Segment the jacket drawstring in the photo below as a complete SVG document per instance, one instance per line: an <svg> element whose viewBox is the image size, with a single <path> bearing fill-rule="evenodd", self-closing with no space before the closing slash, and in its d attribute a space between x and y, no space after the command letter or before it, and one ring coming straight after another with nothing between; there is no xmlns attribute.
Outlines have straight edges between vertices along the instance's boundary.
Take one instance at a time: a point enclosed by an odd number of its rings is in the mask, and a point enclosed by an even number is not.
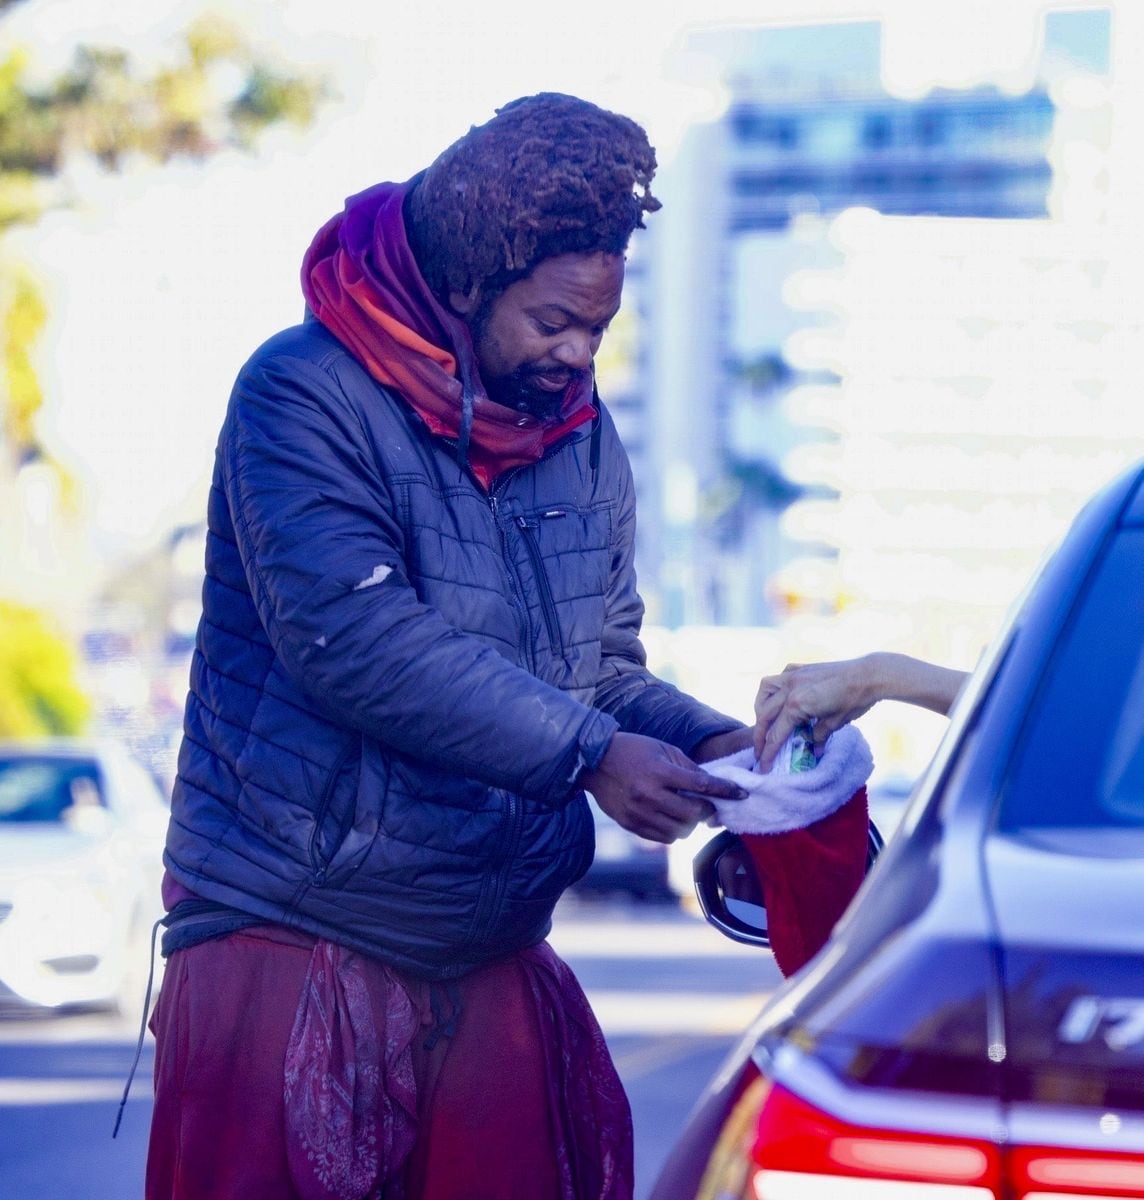
<svg viewBox="0 0 1144 1200"><path fill-rule="evenodd" d="M598 474L600 451L602 419L601 404L593 371L593 404L595 411L592 421L592 426L589 449L589 465L594 477Z"/></svg>
<svg viewBox="0 0 1144 1200"><path fill-rule="evenodd" d="M134 1077L141 1058L149 1013L154 977L155 951L159 927L167 921L165 916L158 919L152 927L150 942L149 969L137 1042L134 1057L119 1106L112 1134L113 1139L117 1137Z"/></svg>

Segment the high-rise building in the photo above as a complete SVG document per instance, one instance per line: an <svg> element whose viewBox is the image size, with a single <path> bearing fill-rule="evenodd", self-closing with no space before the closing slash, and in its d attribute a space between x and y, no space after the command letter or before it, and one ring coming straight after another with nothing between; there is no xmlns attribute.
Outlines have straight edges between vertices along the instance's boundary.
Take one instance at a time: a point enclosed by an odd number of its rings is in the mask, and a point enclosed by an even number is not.
<svg viewBox="0 0 1144 1200"><path fill-rule="evenodd" d="M1093 72L1107 69L1109 24L1106 11L1046 13L1036 83L1017 95L992 87L936 91L915 100L890 95L881 82L881 24L871 21L708 34L707 50L725 61L729 102L720 120L693 128L656 188L666 205L649 225L646 261L631 290L644 316L644 393L625 400L631 419L638 413L644 429L634 461L641 498L641 583L653 615L665 623L768 624L799 600L767 586L783 562L810 549L826 560L838 549L826 539L811 547L795 541L778 519L786 504L817 481L790 482L785 460L801 443L835 435L827 422L817 431L790 421L783 400L795 388L836 382L828 365L790 361L789 340L816 319L792 294L802 273L838 267L845 256L828 232L834 216L855 206L893 215L1014 221L1047 217L1054 178L1050 154L1057 114L1051 72L1062 59L1080 60ZM894 329L885 327L883 353L893 355Z"/></svg>

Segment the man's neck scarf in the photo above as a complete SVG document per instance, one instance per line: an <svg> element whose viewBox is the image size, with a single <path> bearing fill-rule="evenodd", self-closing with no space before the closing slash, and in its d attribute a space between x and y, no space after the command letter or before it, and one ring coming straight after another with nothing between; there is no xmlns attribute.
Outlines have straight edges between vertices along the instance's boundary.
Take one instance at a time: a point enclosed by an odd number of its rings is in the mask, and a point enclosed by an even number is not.
<svg viewBox="0 0 1144 1200"><path fill-rule="evenodd" d="M456 443L459 457L488 491L496 477L510 468L537 462L551 445L596 415L590 378L576 378L564 393L555 418L548 423L490 400L481 381L468 325L438 302L423 279L406 236L401 206L412 184L383 183L348 199L343 210L322 227L305 255L301 275L302 289L312 313L339 339L378 382L397 391L433 433Z"/></svg>

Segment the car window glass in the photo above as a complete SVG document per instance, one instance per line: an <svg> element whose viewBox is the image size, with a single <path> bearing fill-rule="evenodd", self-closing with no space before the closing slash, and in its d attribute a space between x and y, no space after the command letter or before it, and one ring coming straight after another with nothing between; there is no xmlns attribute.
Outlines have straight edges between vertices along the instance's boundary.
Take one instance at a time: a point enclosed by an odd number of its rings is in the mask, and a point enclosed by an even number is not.
<svg viewBox="0 0 1144 1200"><path fill-rule="evenodd" d="M104 802L97 769L92 762L20 758L0 758L0 823L8 824L63 821L65 813L85 808L101 808Z"/></svg>
<svg viewBox="0 0 1144 1200"><path fill-rule="evenodd" d="M1144 653L1142 653L1134 676L1128 688L1124 712L1127 719L1123 720L1111 739L1100 789L1108 809L1122 815L1134 825L1144 825Z"/></svg>
<svg viewBox="0 0 1144 1200"><path fill-rule="evenodd" d="M1144 530L1121 530L1091 581L1078 613L1048 668L1045 681L1026 726L1002 800L1000 827L1007 832L1029 829L1144 829L1144 590L1140 583L1144 569Z"/></svg>

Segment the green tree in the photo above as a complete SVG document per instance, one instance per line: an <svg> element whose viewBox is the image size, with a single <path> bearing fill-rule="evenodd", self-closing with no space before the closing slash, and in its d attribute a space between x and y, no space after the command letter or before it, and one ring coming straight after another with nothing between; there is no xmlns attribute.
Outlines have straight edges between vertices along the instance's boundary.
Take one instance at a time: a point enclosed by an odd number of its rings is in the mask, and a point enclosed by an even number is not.
<svg viewBox="0 0 1144 1200"><path fill-rule="evenodd" d="M70 194L66 166L81 157L112 173L134 158L163 163L178 157L205 160L224 148L253 148L261 131L283 121L303 126L311 120L326 91L321 80L267 63L232 23L205 16L185 30L172 61L160 67L141 66L121 47L78 46L69 65L53 80L36 82L29 69L29 54L19 49L0 59L0 481L30 462L44 461L58 474L64 496L70 491L66 468L51 459L38 433L40 412L47 401L34 369L34 346L47 318L47 302L32 270L9 254L4 233L83 199ZM71 732L81 720L69 653L63 644L50 648L60 637L29 611L3 604L0 619L0 733L29 730ZM28 630L35 626L33 639L44 671L16 668L6 626ZM25 0L0 0L0 24L9 11Z"/></svg>
<svg viewBox="0 0 1144 1200"><path fill-rule="evenodd" d="M175 64L149 70L140 68L123 48L79 46L69 67L47 84L30 83L27 52L16 50L0 61L0 240L10 227L37 220L46 210L71 204L63 171L69 160L83 155L112 172L133 156L164 163L179 156L203 160L226 147L252 148L261 130L285 120L302 126L310 121L325 91L321 81L274 68L262 60L234 26L206 16L185 31ZM0 244L0 304L15 317L5 322L4 434L17 457L40 451L35 432L35 414L43 400L30 368L30 344L43 320L45 305L27 273L12 282L13 267L5 261ZM220 95L217 81L225 70L241 72L241 86L229 96ZM4 13L22 0L0 0L0 22Z"/></svg>

